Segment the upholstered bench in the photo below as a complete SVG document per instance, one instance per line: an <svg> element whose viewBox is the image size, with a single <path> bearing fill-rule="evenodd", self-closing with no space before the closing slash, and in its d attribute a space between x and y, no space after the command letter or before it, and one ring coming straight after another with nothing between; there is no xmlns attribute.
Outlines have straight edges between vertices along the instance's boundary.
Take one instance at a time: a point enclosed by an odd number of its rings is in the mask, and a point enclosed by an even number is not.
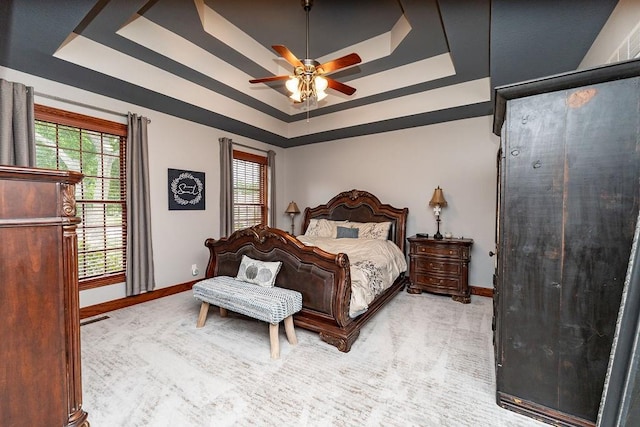
<svg viewBox="0 0 640 427"><path fill-rule="evenodd" d="M275 359L279 358L279 323L284 320L286 335L289 343L293 345L297 344L292 315L302 309L302 296L299 292L287 289L275 287L263 287L255 284L244 282L228 276L218 276L197 282L192 288L194 297L202 302L196 327L200 328L204 326L210 304L218 306L222 317L226 316L228 310L269 323L271 357Z"/></svg>

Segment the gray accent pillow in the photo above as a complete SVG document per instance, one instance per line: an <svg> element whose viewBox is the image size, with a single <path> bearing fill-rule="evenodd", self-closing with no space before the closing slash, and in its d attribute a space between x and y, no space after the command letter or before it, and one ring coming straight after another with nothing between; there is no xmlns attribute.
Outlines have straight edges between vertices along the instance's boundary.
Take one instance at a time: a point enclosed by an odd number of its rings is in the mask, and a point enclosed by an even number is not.
<svg viewBox="0 0 640 427"><path fill-rule="evenodd" d="M336 238L358 238L359 231L357 228L353 228L337 226L337 233Z"/></svg>
<svg viewBox="0 0 640 427"><path fill-rule="evenodd" d="M283 262L265 262L253 259L245 255L244 254L236 277L235 279L265 287L274 287L276 278Z"/></svg>

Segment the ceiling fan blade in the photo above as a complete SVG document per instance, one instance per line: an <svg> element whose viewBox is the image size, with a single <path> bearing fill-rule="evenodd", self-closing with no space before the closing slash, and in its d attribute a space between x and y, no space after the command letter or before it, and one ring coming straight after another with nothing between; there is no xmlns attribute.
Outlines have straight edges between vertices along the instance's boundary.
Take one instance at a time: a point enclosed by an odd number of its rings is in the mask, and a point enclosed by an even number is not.
<svg viewBox="0 0 640 427"><path fill-rule="evenodd" d="M279 76L274 76L256 79L253 79L248 82L252 83L261 83L274 81L281 80L287 80L291 77L288 75L283 75Z"/></svg>
<svg viewBox="0 0 640 427"><path fill-rule="evenodd" d="M331 61L329 61L316 67L316 69L321 69L323 73L327 73L359 63L362 61L359 55L355 53L350 54L342 57Z"/></svg>
<svg viewBox="0 0 640 427"><path fill-rule="evenodd" d="M328 83L328 87L343 93L347 95L351 95L356 92L356 89L352 87L335 80L327 77L325 77Z"/></svg>
<svg viewBox="0 0 640 427"><path fill-rule="evenodd" d="M286 47L283 45L273 45L272 48L290 64L295 67L302 67L303 63Z"/></svg>

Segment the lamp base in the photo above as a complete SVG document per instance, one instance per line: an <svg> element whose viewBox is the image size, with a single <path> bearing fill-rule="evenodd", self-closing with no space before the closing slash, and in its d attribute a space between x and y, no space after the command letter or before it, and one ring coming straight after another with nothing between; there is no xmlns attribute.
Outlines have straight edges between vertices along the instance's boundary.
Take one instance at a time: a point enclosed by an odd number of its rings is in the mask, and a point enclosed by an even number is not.
<svg viewBox="0 0 640 427"><path fill-rule="evenodd" d="M437 240L439 240L443 239L443 235L441 234L439 229L440 225L440 218L438 214L437 219L437 231L434 235L433 238Z"/></svg>

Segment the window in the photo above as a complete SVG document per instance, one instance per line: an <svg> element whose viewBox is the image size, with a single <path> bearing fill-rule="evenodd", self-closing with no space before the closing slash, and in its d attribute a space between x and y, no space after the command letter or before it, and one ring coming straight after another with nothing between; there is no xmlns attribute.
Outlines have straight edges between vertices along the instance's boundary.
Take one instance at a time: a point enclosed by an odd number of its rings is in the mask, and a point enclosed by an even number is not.
<svg viewBox="0 0 640 427"><path fill-rule="evenodd" d="M84 179L76 187L76 202L77 214L82 220L77 229L78 241L78 267L80 289L87 289L125 281L126 243L125 148L127 133L127 125L43 106L35 105L36 163L38 167L53 169L78 171L84 174Z"/></svg>
<svg viewBox="0 0 640 427"><path fill-rule="evenodd" d="M237 230L259 224L267 224L267 157L234 150L233 153L233 171L234 225L233 230Z"/></svg>

